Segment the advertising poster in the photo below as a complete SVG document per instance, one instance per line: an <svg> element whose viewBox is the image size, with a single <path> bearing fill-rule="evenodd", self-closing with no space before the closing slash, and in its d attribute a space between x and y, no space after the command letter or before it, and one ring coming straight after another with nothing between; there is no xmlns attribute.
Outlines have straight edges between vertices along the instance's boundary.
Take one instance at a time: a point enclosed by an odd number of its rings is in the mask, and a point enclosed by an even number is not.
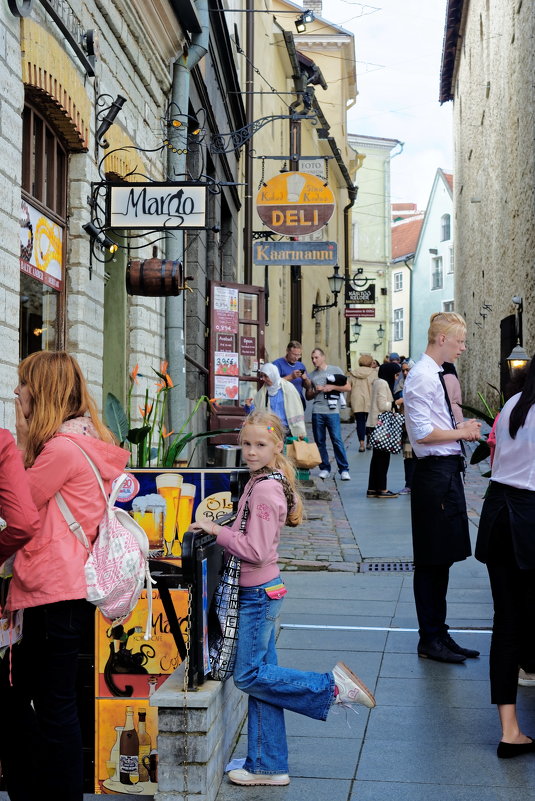
<svg viewBox="0 0 535 801"><path fill-rule="evenodd" d="M138 793L152 796L157 791L157 754L158 710L149 706L149 699L181 662L158 591L152 590L151 638L145 641L144 634L148 611L147 596L145 590L134 610L120 625L112 626L97 611L96 622L95 672L96 691L95 728L95 792L105 794L121 794ZM187 620L188 598L187 590L175 589L169 591L183 634L187 638Z"/></svg>
<svg viewBox="0 0 535 801"><path fill-rule="evenodd" d="M238 353L230 352L215 352L214 356L215 374L217 376L239 376Z"/></svg>
<svg viewBox="0 0 535 801"><path fill-rule="evenodd" d="M62 289L62 272L63 232L62 228L22 199L21 204L20 231L20 270L58 291Z"/></svg>
<svg viewBox="0 0 535 801"><path fill-rule="evenodd" d="M214 305L213 314L214 328L215 332L229 333L234 334L238 332L238 290L227 287L214 287Z"/></svg>
<svg viewBox="0 0 535 801"><path fill-rule="evenodd" d="M227 400L233 401L237 400L239 391L239 381L238 377L228 376L220 376L216 375L214 378L214 398L219 402Z"/></svg>
<svg viewBox="0 0 535 801"><path fill-rule="evenodd" d="M127 496L120 495L117 505L128 511L147 533L153 557L170 558L180 558L182 538L192 522L204 519L215 520L232 510L230 483L231 470L213 469L187 469L150 469L129 471L132 477ZM235 381L237 390L238 379L231 377L230 381ZM220 379L229 380L226 376Z"/></svg>

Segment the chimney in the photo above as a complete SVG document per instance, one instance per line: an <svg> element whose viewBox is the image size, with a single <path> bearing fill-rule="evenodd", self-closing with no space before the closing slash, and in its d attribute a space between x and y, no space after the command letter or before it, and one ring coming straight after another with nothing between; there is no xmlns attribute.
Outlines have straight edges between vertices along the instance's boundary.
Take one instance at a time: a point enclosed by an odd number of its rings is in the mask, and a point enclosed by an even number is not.
<svg viewBox="0 0 535 801"><path fill-rule="evenodd" d="M314 12L315 16L322 16L322 0L303 0L303 10L310 10Z"/></svg>

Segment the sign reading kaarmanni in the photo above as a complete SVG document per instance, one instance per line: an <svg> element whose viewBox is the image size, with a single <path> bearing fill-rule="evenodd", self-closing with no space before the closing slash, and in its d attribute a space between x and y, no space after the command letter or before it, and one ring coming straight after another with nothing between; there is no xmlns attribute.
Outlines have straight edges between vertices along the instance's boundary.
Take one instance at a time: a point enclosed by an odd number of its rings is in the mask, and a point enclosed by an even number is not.
<svg viewBox="0 0 535 801"><path fill-rule="evenodd" d="M255 241L253 245L253 261L255 265L324 265L333 265L337 263L337 244L333 242L299 242L295 241L287 242Z"/></svg>
<svg viewBox="0 0 535 801"><path fill-rule="evenodd" d="M109 184L107 227L114 229L158 229L201 228L205 227L206 194L206 185L189 182L173 183L150 183Z"/></svg>

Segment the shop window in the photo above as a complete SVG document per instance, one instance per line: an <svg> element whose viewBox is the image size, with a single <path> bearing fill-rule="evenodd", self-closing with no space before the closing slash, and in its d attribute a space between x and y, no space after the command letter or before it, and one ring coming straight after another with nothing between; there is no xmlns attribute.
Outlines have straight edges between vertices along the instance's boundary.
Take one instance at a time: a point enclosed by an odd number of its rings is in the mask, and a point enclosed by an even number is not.
<svg viewBox="0 0 535 801"><path fill-rule="evenodd" d="M22 189L20 227L20 353L21 359L34 351L60 349L63 345L64 263L66 220L67 154L61 141L42 115L31 106L27 105L23 114Z"/></svg>

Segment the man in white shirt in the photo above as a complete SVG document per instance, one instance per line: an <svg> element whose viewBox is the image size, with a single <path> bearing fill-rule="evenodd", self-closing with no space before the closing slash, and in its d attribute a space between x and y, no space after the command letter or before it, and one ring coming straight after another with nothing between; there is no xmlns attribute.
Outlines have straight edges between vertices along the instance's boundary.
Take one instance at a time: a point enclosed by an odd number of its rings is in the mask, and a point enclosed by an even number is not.
<svg viewBox="0 0 535 801"><path fill-rule="evenodd" d="M418 656L455 663L479 656L479 652L459 646L448 633L446 596L451 565L471 555L465 497L461 475L464 469L464 457L460 440L475 441L479 439L481 423L471 419L456 425L442 377L442 362L454 362L465 350L466 324L461 316L452 311L431 315L427 350L408 374L404 387L405 423L416 461L411 496L411 506L414 564L414 593L419 626Z"/></svg>

